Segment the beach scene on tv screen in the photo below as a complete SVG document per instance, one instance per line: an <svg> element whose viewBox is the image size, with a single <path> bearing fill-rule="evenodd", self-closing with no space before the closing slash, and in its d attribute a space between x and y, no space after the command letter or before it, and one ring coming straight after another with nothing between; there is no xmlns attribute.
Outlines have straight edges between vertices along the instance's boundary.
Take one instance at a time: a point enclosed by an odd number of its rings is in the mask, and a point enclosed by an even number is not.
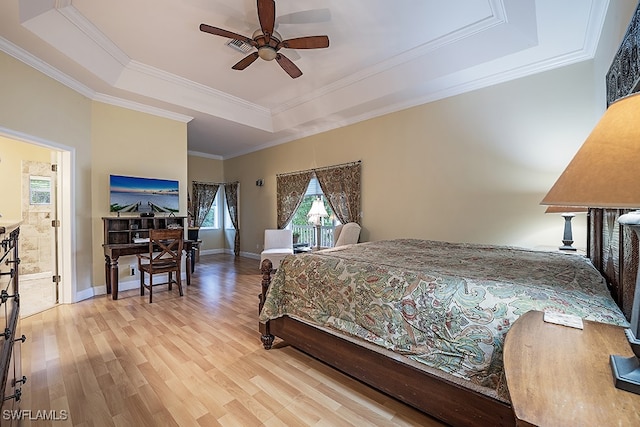
<svg viewBox="0 0 640 427"><path fill-rule="evenodd" d="M179 182L173 180L133 177L128 176L110 175L110 212L161 213L175 213L179 211Z"/></svg>

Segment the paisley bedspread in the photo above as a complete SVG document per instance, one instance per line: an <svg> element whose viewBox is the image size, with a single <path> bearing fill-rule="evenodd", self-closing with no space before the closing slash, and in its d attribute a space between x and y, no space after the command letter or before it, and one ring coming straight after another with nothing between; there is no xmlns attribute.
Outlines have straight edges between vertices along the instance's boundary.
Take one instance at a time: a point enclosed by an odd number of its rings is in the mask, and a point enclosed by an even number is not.
<svg viewBox="0 0 640 427"><path fill-rule="evenodd" d="M260 315L260 322L286 315L373 343L440 370L503 394L502 352L505 334L516 319L529 310L550 311L575 315L585 319L625 326L629 325L610 295L603 278L585 257L575 254L537 251L501 246L450 243L410 239L401 239L366 243L287 257L275 274Z"/></svg>

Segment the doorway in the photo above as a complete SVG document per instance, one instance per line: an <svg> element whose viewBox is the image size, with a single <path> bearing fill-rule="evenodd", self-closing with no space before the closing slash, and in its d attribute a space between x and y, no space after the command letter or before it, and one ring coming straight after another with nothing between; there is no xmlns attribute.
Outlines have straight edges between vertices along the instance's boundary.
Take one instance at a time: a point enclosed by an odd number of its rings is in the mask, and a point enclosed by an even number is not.
<svg viewBox="0 0 640 427"><path fill-rule="evenodd" d="M57 255L57 235L55 226L58 222L56 205L57 183L57 167L56 163L23 159L21 170L22 200L22 222L20 232L20 275L21 317L26 317L53 307L59 302ZM50 152L50 157L54 157L55 153ZM43 147L42 150L52 151Z"/></svg>
<svg viewBox="0 0 640 427"><path fill-rule="evenodd" d="M25 317L53 307L58 303L73 303L71 244L70 212L71 207L70 188L71 164L72 152L35 138L30 138L0 127L0 146L4 146L1 160L4 172L10 174L9 182L15 183L15 193L8 197L3 210L4 219L21 220L20 237L20 294L21 302L20 317ZM64 227L55 227L61 219L68 224ZM57 170L52 170L52 164L57 164Z"/></svg>

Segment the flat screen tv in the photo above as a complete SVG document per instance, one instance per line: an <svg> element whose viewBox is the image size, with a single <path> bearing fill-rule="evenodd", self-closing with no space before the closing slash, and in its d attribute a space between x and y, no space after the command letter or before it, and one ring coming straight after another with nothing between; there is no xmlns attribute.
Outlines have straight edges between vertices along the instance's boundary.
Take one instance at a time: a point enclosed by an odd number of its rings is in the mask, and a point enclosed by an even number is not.
<svg viewBox="0 0 640 427"><path fill-rule="evenodd" d="M110 211L122 213L177 213L179 210L179 181L175 180L171 180L114 175L110 175Z"/></svg>

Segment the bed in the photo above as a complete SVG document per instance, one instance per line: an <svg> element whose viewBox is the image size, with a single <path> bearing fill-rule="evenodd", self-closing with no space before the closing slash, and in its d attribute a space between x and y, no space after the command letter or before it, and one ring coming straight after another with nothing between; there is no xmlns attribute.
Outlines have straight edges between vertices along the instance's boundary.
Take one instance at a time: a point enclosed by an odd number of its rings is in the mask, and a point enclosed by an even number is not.
<svg viewBox="0 0 640 427"><path fill-rule="evenodd" d="M365 243L288 257L273 275L268 259L262 265L263 279L260 306L259 328L265 348L271 348L275 337L394 397L452 425L515 425L502 368L502 344L511 324L521 315L531 310L553 311L626 327L628 323L601 274L586 257L575 254L527 250L518 248L409 239Z"/></svg>

